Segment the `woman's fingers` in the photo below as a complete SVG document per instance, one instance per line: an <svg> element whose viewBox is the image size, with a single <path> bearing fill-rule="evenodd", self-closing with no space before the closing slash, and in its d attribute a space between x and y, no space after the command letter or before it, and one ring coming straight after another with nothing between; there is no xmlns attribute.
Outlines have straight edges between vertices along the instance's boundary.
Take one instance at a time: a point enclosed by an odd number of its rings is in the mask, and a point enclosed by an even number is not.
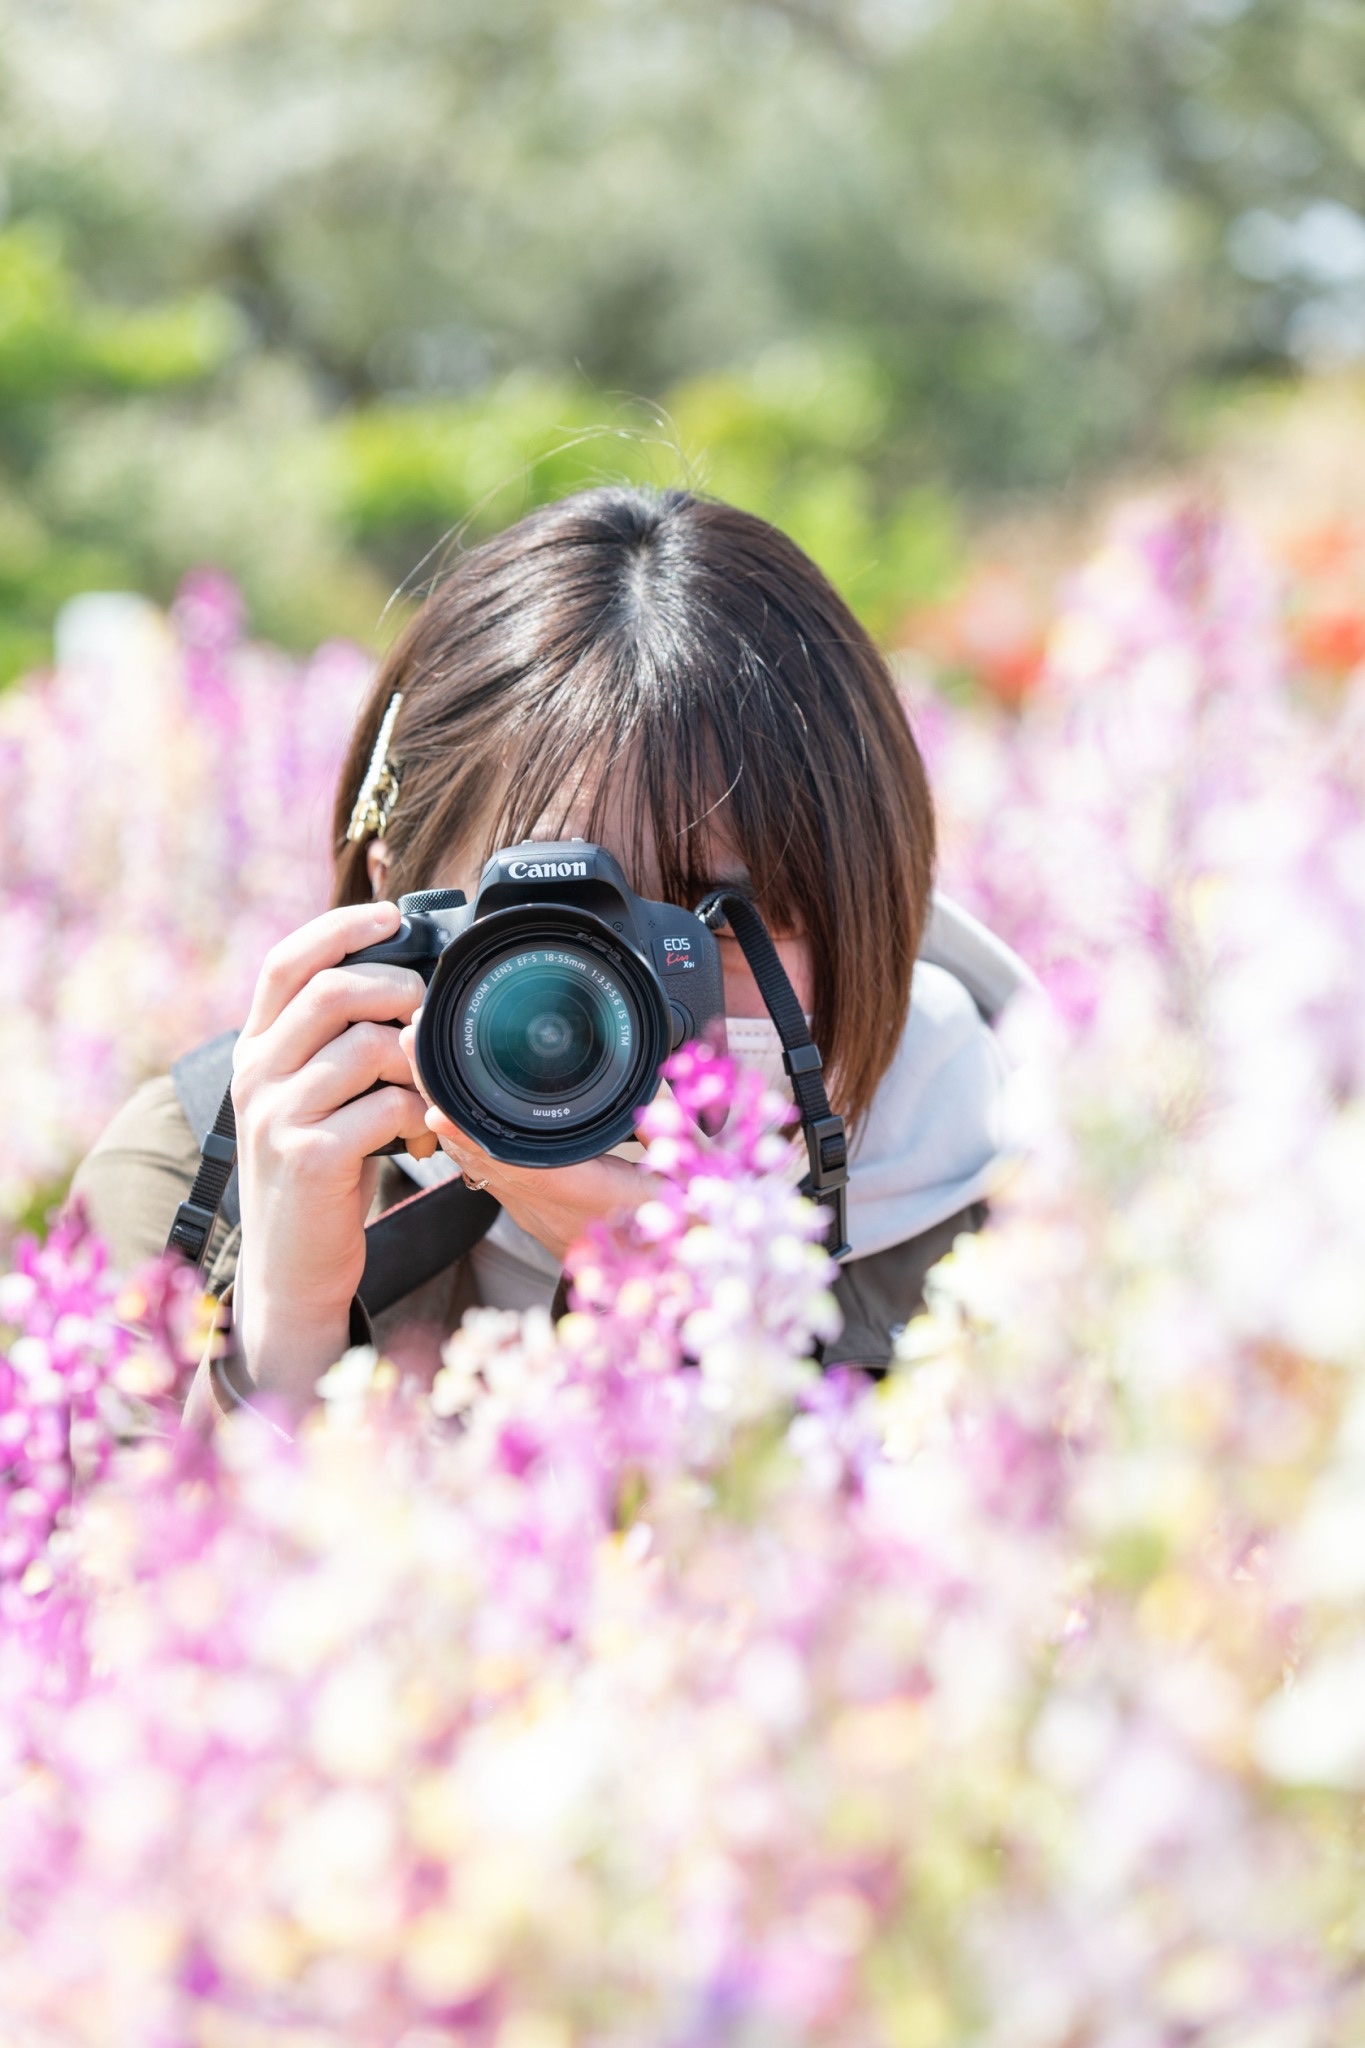
<svg viewBox="0 0 1365 2048"><path fill-rule="evenodd" d="M505 1164L492 1158L477 1141L451 1120L444 1112L428 1103L425 1109L425 1124L447 1154L467 1174L476 1178L485 1178L494 1173L507 1171Z"/></svg>
<svg viewBox="0 0 1365 2048"><path fill-rule="evenodd" d="M283 1083L256 1102L242 1135L244 1150L256 1173L286 1170L291 1183L339 1190L356 1186L366 1159L398 1138L418 1146L429 1136L423 1124L424 1106L411 1087L390 1083L356 1093L325 1114L307 1114L300 1109L296 1090Z"/></svg>
<svg viewBox="0 0 1365 2048"><path fill-rule="evenodd" d="M360 1158L379 1151L395 1138L404 1139L415 1156L429 1156L417 1148L430 1136L424 1125L424 1105L410 1086L389 1085L353 1099L332 1113L319 1128L334 1134L337 1144Z"/></svg>
<svg viewBox="0 0 1365 2048"><path fill-rule="evenodd" d="M395 1024L411 1015L422 997L422 981L412 970L385 963L351 964L346 956L393 936L400 920L396 907L386 903L331 911L274 947L260 973L247 1024L236 1045L232 1094L237 1113L243 1236L252 1249L245 1300L239 1302L243 1340L257 1383L302 1408L321 1368L345 1345L349 1305L364 1269L366 1216L378 1168L370 1156L400 1138L425 1155L433 1143Z"/></svg>
<svg viewBox="0 0 1365 2048"><path fill-rule="evenodd" d="M482 1145L436 1107L426 1109L426 1127L440 1140L441 1148L468 1178L520 1189L540 1202L595 1200L600 1194L618 1201L639 1193L640 1177L637 1163L605 1154L569 1167L533 1167L512 1165L489 1154Z"/></svg>
<svg viewBox="0 0 1365 2048"><path fill-rule="evenodd" d="M411 1072L398 1044L398 1034L390 1024L363 1021L346 1028L296 1071L271 1078L265 1084L278 1103L286 1103L289 1115L306 1121L324 1117L375 1084L390 1083L406 1090L421 1104L412 1085Z"/></svg>
<svg viewBox="0 0 1365 2048"><path fill-rule="evenodd" d="M381 902L372 904L348 906L328 911L281 940L267 955L258 978L243 1035L253 1038L268 1029L315 975L342 962L347 955L394 935L401 919L396 904Z"/></svg>
<svg viewBox="0 0 1365 2048"><path fill-rule="evenodd" d="M269 1027L239 1042L238 1069L247 1064L256 1074L272 1076L296 1072L331 1044L344 1041L349 1026L391 1026L402 1024L420 1003L425 990L421 977L412 969L391 966L363 965L321 969L300 989ZM396 1032L389 1032L396 1058L401 1059Z"/></svg>
<svg viewBox="0 0 1365 2048"><path fill-rule="evenodd" d="M423 1005L419 1004L400 1033L399 1043L403 1053L409 1064L412 1082L422 1095L429 1106L432 1100L427 1092L417 1067L415 1052L416 1030L422 1014Z"/></svg>
<svg viewBox="0 0 1365 2048"><path fill-rule="evenodd" d="M430 1156L436 1145L424 1122L425 1109L394 1027L419 1007L425 987L415 970L382 963L346 965L347 955L392 934L399 920L395 905L381 904L331 911L283 941L268 956L258 980L250 1017L235 1052L233 1091L243 1143L270 1177L288 1160L287 1171L320 1186L331 1176L352 1184L366 1156L402 1138L418 1157Z"/></svg>
<svg viewBox="0 0 1365 2048"><path fill-rule="evenodd" d="M336 1138L360 1144L359 1158L399 1137L414 1141L417 1156L429 1156L435 1144L424 1124L425 1105L411 1084L411 1073L392 1025L366 1022L345 1029L296 1072L271 1077L248 1073L253 1085L239 1087L239 1122L245 1142L255 1144L258 1135L287 1133L290 1146L309 1150L309 1133L328 1126L324 1149ZM360 1119L341 1114L358 1101L367 1105Z"/></svg>

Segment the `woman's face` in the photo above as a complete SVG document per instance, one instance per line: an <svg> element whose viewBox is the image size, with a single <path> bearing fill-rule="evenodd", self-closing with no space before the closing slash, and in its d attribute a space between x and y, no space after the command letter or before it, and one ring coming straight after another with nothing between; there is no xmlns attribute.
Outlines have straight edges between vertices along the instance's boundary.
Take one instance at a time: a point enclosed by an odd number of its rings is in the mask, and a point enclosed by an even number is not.
<svg viewBox="0 0 1365 2048"><path fill-rule="evenodd" d="M717 933L722 958L727 1016L734 1018L765 1018L770 1015L751 970L731 932ZM660 900L659 878L651 860L642 871L627 857L628 831L620 803L609 796L603 814L598 817L595 842L620 861L637 893L652 900ZM813 970L808 942L802 935L773 933L774 943L803 1010L809 1015L813 1007ZM565 811L548 811L529 837L587 838L592 803L579 792ZM459 888L471 899L477 888L483 862L472 855L454 856L423 886ZM710 829L711 858L707 868L718 880L746 884L748 875L717 829ZM387 892L389 866L387 849L382 839L370 843L366 857L372 894L377 900Z"/></svg>

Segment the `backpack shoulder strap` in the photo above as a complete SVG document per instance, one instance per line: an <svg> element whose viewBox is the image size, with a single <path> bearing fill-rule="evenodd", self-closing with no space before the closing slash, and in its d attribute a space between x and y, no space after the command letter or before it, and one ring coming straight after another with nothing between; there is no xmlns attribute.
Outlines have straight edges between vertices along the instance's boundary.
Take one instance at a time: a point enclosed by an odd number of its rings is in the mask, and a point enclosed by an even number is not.
<svg viewBox="0 0 1365 2048"><path fill-rule="evenodd" d="M221 1102L232 1080L233 1052L239 1032L231 1029L201 1044L175 1062L170 1071L177 1098L197 1143L201 1146L214 1129ZM237 1170L234 1165L223 1192L219 1210L230 1229L240 1224L240 1200Z"/></svg>

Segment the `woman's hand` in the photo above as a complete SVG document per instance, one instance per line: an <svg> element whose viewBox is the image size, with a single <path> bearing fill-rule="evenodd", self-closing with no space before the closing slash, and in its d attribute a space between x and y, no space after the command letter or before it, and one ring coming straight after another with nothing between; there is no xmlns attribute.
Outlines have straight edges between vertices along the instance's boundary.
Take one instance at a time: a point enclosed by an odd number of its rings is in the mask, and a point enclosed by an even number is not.
<svg viewBox="0 0 1365 2048"><path fill-rule="evenodd" d="M638 1206L650 1194L650 1182L633 1163L607 1154L568 1168L530 1168L508 1164L490 1156L479 1143L435 1106L426 1107L426 1127L471 1184L485 1185L516 1223L531 1234L562 1263L568 1249L582 1237L590 1223ZM416 1016L400 1039L406 1055L412 1059Z"/></svg>
<svg viewBox="0 0 1365 2048"><path fill-rule="evenodd" d="M256 1383L297 1413L309 1403L317 1379L349 1343L349 1307L365 1266L364 1227L379 1163L366 1157L400 1136L418 1157L435 1150L396 1026L409 1020L426 993L420 976L410 969L372 964L346 966L346 955L395 934L400 914L391 902L331 910L286 938L267 955L235 1053L232 1090L237 1126L243 1253L235 1313L247 1365Z"/></svg>

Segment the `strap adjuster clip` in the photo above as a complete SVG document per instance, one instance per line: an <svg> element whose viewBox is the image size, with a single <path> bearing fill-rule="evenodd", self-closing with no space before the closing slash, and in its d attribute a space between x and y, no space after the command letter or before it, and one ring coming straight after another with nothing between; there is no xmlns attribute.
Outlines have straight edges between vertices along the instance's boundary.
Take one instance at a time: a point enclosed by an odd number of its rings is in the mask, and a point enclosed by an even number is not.
<svg viewBox="0 0 1365 2048"><path fill-rule="evenodd" d="M847 1186L848 1178L846 1129L843 1118L836 1114L810 1120L804 1125L809 1159L809 1171L802 1181L800 1191L833 1211L826 1245L831 1257L841 1261L851 1252L847 1229Z"/></svg>
<svg viewBox="0 0 1365 2048"><path fill-rule="evenodd" d="M824 1117L813 1119L805 1125L810 1166L809 1181L814 1192L822 1196L846 1185L848 1180L846 1131L843 1118L834 1113Z"/></svg>
<svg viewBox="0 0 1365 2048"><path fill-rule="evenodd" d="M180 1250L196 1268L201 1264L217 1215L217 1209L211 1210L189 1201L179 1204L169 1235L167 1248Z"/></svg>

